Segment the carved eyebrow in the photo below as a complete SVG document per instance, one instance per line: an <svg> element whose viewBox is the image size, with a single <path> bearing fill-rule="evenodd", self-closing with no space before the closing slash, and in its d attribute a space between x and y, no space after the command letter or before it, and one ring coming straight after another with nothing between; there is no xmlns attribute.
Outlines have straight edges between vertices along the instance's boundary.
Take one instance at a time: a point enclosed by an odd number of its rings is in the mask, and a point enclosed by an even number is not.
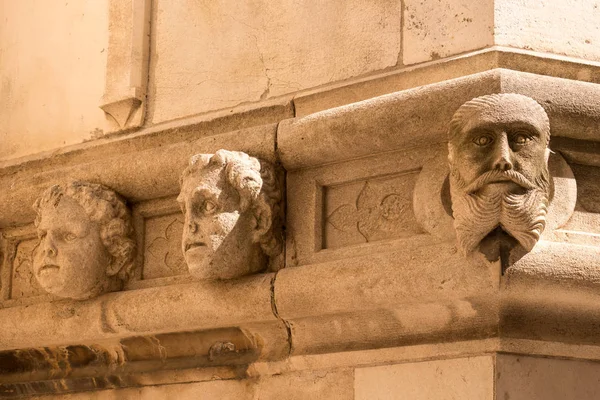
<svg viewBox="0 0 600 400"><path fill-rule="evenodd" d="M529 123L523 122L517 122L515 123L509 124L510 128L513 130L526 130L528 133L533 134L539 137L542 133L537 127Z"/></svg>
<svg viewBox="0 0 600 400"><path fill-rule="evenodd" d="M207 188L203 187L195 187L192 192L192 196L196 197L197 196L201 196L207 199L215 200L218 198L217 197L214 192Z"/></svg>

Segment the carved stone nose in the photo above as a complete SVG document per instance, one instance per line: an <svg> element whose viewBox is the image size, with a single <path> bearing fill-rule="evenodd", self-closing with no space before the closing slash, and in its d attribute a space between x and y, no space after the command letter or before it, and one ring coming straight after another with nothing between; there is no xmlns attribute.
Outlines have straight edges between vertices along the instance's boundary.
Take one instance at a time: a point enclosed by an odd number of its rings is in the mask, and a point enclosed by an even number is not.
<svg viewBox="0 0 600 400"><path fill-rule="evenodd" d="M45 256L52 257L56 256L56 249L52 243L47 240L45 241L47 242L43 243L43 252Z"/></svg>
<svg viewBox="0 0 600 400"><path fill-rule="evenodd" d="M510 148L506 136L502 135L499 139L494 156L494 168L503 171L507 171L513 169L512 157Z"/></svg>
<svg viewBox="0 0 600 400"><path fill-rule="evenodd" d="M189 232L194 233L196 233L198 229L198 228L197 224L193 221L190 221L188 224L188 228Z"/></svg>
<svg viewBox="0 0 600 400"><path fill-rule="evenodd" d="M509 158L507 157L502 156L497 160L495 165L494 168L503 171L507 171L512 169L513 165Z"/></svg>

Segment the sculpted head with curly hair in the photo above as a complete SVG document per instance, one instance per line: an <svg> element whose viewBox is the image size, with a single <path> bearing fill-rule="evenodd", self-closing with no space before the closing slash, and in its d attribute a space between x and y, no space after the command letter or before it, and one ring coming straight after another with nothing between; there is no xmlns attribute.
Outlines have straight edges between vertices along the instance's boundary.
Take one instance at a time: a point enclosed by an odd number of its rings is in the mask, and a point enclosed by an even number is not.
<svg viewBox="0 0 600 400"><path fill-rule="evenodd" d="M274 170L272 165L241 152L220 150L213 154L199 154L192 157L188 166L181 176L181 192L178 198L185 220L182 242L182 250L191 275L199 279L217 280L234 278L258 272L267 268L270 259L278 255L282 249L281 226L279 208L281 193Z"/></svg>
<svg viewBox="0 0 600 400"><path fill-rule="evenodd" d="M60 297L80 300L91 298L105 292L119 290L132 273L135 248L135 244L129 212L123 200L113 191L99 184L83 182L73 182L67 185L55 185L46 190L33 206L37 214L35 223L40 241L33 254L33 271L35 277L45 291Z"/></svg>

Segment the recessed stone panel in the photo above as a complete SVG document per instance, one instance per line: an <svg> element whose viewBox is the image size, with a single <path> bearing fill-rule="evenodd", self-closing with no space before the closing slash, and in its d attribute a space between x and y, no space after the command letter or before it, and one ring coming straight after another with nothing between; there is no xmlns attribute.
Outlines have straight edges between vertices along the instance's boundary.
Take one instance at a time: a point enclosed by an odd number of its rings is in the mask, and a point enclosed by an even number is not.
<svg viewBox="0 0 600 400"><path fill-rule="evenodd" d="M21 240L16 246L15 255L12 265L11 299L17 299L31 297L46 294L37 281L33 273L32 264L32 255L33 251L37 245L38 239Z"/></svg>
<svg viewBox="0 0 600 400"><path fill-rule="evenodd" d="M410 171L395 175L328 187L324 188L324 199L323 248L338 248L354 244L370 242L387 239L410 236L422 232L416 221L412 208L412 199L414 186L418 175L418 171Z"/></svg>
<svg viewBox="0 0 600 400"><path fill-rule="evenodd" d="M181 240L183 228L183 216L179 213L146 219L145 224L144 269L143 267L142 279L150 279L166 277L187 274L187 269L181 249Z"/></svg>

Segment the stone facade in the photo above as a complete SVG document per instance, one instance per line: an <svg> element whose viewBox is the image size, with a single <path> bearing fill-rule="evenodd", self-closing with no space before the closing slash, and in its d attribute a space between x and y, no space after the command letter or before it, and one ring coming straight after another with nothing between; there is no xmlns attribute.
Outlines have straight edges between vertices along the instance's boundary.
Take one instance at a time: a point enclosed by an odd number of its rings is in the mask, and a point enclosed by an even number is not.
<svg viewBox="0 0 600 400"><path fill-rule="evenodd" d="M0 9L0 81L0 398L81 399L195 398L226 399L598 399L600 276L600 40L595 2L505 1L501 0L432 2L406 0L325 2L110 0L53 3L4 0Z"/></svg>

